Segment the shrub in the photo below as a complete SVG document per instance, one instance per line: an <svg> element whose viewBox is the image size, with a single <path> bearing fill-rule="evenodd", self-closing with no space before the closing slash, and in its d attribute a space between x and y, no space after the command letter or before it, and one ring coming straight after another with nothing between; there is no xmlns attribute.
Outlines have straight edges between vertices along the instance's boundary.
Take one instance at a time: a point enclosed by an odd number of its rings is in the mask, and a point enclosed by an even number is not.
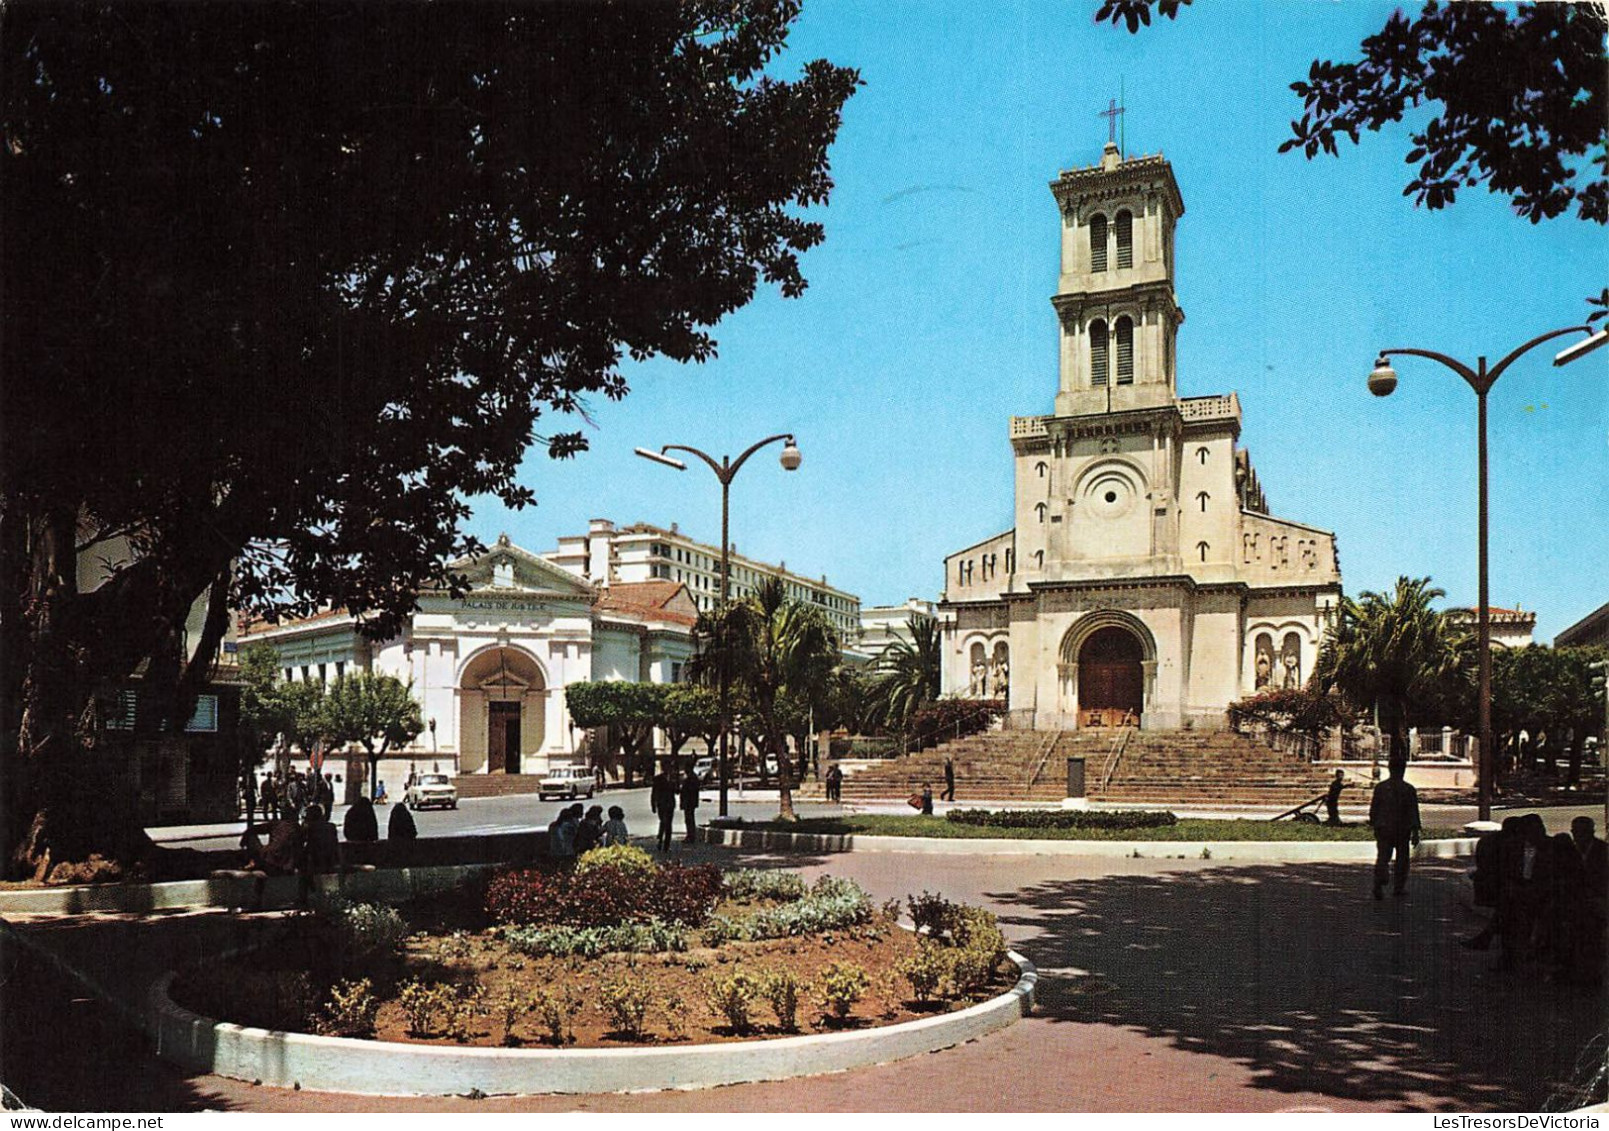
<svg viewBox="0 0 1609 1131"><path fill-rule="evenodd" d="M863 924L872 917L871 897L852 880L822 876L806 896L796 902L767 909L748 919L748 937L757 939L809 935Z"/></svg>
<svg viewBox="0 0 1609 1131"><path fill-rule="evenodd" d="M1060 810L991 810L968 809L948 811L945 819L961 824L984 827L1034 829L1083 829L1124 830L1162 827L1176 824L1178 819L1174 813L1164 811L1130 810L1096 811Z"/></svg>
<svg viewBox="0 0 1609 1131"><path fill-rule="evenodd" d="M797 1031L797 1010L804 983L790 970L772 970L762 977L762 991L771 1006L781 1029L790 1032Z"/></svg>
<svg viewBox="0 0 1609 1131"><path fill-rule="evenodd" d="M718 947L732 941L747 941L755 938L752 922L748 920L736 920L726 916L715 915L703 926L702 931L705 944L712 947Z"/></svg>
<svg viewBox="0 0 1609 1131"><path fill-rule="evenodd" d="M949 954L948 973L957 994L968 994L976 991L987 985L993 975L996 964L988 950L958 947L952 949Z"/></svg>
<svg viewBox="0 0 1609 1131"><path fill-rule="evenodd" d="M918 896L907 896L907 904L912 921L917 932L931 936L941 935L946 929L954 910L954 904L940 895L924 891Z"/></svg>
<svg viewBox="0 0 1609 1131"><path fill-rule="evenodd" d="M653 873L657 867L656 863L646 851L631 845L613 845L591 849L580 856L575 866L575 873L583 874L596 868L606 867L621 873L633 873L643 876Z"/></svg>
<svg viewBox="0 0 1609 1131"><path fill-rule="evenodd" d="M476 980L453 987L441 986L445 1034L454 1040L462 1042L471 1039L474 1018L484 1012L481 998L483 991L481 984Z"/></svg>
<svg viewBox="0 0 1609 1131"><path fill-rule="evenodd" d="M430 1036L434 1032L436 1015L441 1012L446 1003L446 987L413 980L403 986L398 996L398 1000L407 1018L409 1035L422 1038Z"/></svg>
<svg viewBox="0 0 1609 1131"><path fill-rule="evenodd" d="M947 950L929 942L921 942L916 952L901 963L897 970L909 984L917 1002L927 1002L935 997L948 974L950 965Z"/></svg>
<svg viewBox="0 0 1609 1131"><path fill-rule="evenodd" d="M600 1002L616 1031L632 1040L640 1040L645 1033L647 1016L652 1000L652 994L647 981L639 976L623 974L604 981L599 991Z"/></svg>
<svg viewBox="0 0 1609 1131"><path fill-rule="evenodd" d="M334 933L337 953L347 960L359 960L375 954L393 952L410 933L409 925L396 909L382 904L349 902L341 899L331 899L320 902L315 908L315 920Z"/></svg>
<svg viewBox="0 0 1609 1131"><path fill-rule="evenodd" d="M908 731L920 747L930 747L940 742L981 732L1006 710L1004 700L941 699L925 703L913 713Z"/></svg>
<svg viewBox="0 0 1609 1131"><path fill-rule="evenodd" d="M721 876L714 866L653 866L644 872L633 857L618 855L625 850L611 847L596 852L616 854L616 860L604 859L572 872L547 873L531 869L507 871L494 878L487 889L486 910L498 922L516 925L561 925L573 927L606 927L652 919L696 925L708 918L721 894Z"/></svg>
<svg viewBox="0 0 1609 1131"><path fill-rule="evenodd" d="M346 1037L372 1035L380 1002L374 993L371 981L366 978L355 981L344 981L332 987L317 1030L326 1035Z"/></svg>
<svg viewBox="0 0 1609 1131"><path fill-rule="evenodd" d="M502 1045L513 1046L518 1043L518 1039L514 1034L515 1027L522 1015L534 1007L534 999L522 996L513 988L509 986L495 1003L496 1011L503 1028Z"/></svg>
<svg viewBox="0 0 1609 1131"><path fill-rule="evenodd" d="M990 971L1006 957L1007 947L1003 933L999 929L997 917L992 913L982 908L961 904L955 906L946 928L956 946L964 950L978 952L987 963Z"/></svg>
<svg viewBox="0 0 1609 1131"><path fill-rule="evenodd" d="M530 1007L535 1014L543 1031L542 1038L546 1043L559 1047L574 1039L567 1023L578 1007L567 988L562 993L548 989L539 990L530 998Z"/></svg>
<svg viewBox="0 0 1609 1131"><path fill-rule="evenodd" d="M685 1010L686 1006L680 995L673 992L666 995L660 1003L664 1017L667 1035L673 1040L682 1039L686 1034Z"/></svg>
<svg viewBox="0 0 1609 1131"><path fill-rule="evenodd" d="M506 931L504 937L510 948L522 953L536 955L596 957L610 952L653 953L687 950L686 930L678 925L652 920L645 923L626 924L613 927L579 927L558 926L517 928Z"/></svg>
<svg viewBox="0 0 1609 1131"><path fill-rule="evenodd" d="M696 926L707 921L722 894L723 883L720 871L712 865L685 866L670 864L659 867L643 896L648 915L670 922Z"/></svg>
<svg viewBox="0 0 1609 1131"><path fill-rule="evenodd" d="M824 967L820 976L819 989L822 1002L837 1019L847 1019L855 1004L861 999L870 982L866 970L857 964L846 962L835 962Z"/></svg>
<svg viewBox="0 0 1609 1131"><path fill-rule="evenodd" d="M768 869L741 869L725 873L725 892L728 897L735 900L750 900L767 899L791 903L804 897L809 890L802 877L792 872Z"/></svg>
<svg viewBox="0 0 1609 1131"><path fill-rule="evenodd" d="M752 1015L754 1004L760 993L760 986L754 978L742 970L738 970L727 976L715 976L709 981L708 992L709 1004L717 1013L723 1016L734 1033L748 1033L752 1027Z"/></svg>

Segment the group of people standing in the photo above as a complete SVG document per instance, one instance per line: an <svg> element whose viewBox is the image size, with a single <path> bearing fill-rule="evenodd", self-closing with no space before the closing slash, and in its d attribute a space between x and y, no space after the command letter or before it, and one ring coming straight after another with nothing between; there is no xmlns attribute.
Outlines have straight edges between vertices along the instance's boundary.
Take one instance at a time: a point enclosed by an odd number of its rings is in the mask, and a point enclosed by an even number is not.
<svg viewBox="0 0 1609 1131"><path fill-rule="evenodd" d="M248 824L254 823L259 807L265 821L284 816L295 821L308 805L320 805L327 814L333 811L335 800L335 782L332 773L320 775L310 770L306 773L293 767L286 774L276 771L264 773L259 787L254 771L247 771L242 777L242 804Z"/></svg>
<svg viewBox="0 0 1609 1131"><path fill-rule="evenodd" d="M1480 933L1460 943L1467 949L1487 950L1495 939L1502 947L1499 969L1510 970L1535 959L1547 963L1559 980L1594 984L1603 978L1606 932L1609 928L1609 847L1597 835L1593 819L1582 815L1573 819L1570 832L1549 836L1541 815L1533 814L1505 818L1499 831L1484 835L1476 847L1475 903L1494 908L1490 922Z"/></svg>
<svg viewBox="0 0 1609 1131"><path fill-rule="evenodd" d="M653 779L650 794L651 809L658 818L657 846L660 851L669 851L673 838L675 813L679 807L684 816L686 844L696 843L697 827L696 811L700 800L700 782L691 771L678 777L674 771L660 770Z"/></svg>

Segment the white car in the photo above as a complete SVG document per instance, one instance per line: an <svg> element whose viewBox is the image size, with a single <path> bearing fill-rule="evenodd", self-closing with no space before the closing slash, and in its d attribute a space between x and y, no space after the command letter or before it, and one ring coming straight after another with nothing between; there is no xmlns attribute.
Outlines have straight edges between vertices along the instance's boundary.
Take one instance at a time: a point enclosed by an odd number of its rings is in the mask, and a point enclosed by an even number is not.
<svg viewBox="0 0 1609 1131"><path fill-rule="evenodd" d="M718 761L716 757L705 756L698 759L694 762L691 771L694 777L701 783L708 783L716 779L718 772Z"/></svg>
<svg viewBox="0 0 1609 1131"><path fill-rule="evenodd" d="M572 800L584 795L588 799L593 798L596 788L596 779L592 771L584 767L573 766L556 768L543 777L539 784L539 799L546 800L550 797L566 797Z"/></svg>
<svg viewBox="0 0 1609 1131"><path fill-rule="evenodd" d="M433 806L457 809L457 795L456 788L447 774L427 773L419 776L406 790L405 799L408 808L416 810Z"/></svg>

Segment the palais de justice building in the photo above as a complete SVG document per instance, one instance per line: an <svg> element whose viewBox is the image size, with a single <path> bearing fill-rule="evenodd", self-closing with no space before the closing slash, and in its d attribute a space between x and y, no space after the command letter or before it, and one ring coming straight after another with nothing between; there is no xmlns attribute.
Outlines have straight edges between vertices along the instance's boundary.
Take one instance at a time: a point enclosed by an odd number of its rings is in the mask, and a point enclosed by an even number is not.
<svg viewBox="0 0 1609 1131"><path fill-rule="evenodd" d="M1175 295L1174 229L1185 208L1170 165L1159 155L1126 159L1109 143L1098 165L1062 172L1050 187L1060 213L1060 278L1052 302L1060 329L1059 381L1052 414L1011 418L1010 438L1015 464L1015 527L947 556L941 610L945 624L944 688L947 693L1007 698L1013 724L1049 729L1118 724L1130 716L1145 728L1221 727L1227 704L1262 687L1297 686L1308 677L1324 628L1341 590L1335 539L1331 532L1272 516L1246 450L1238 446L1242 412L1236 395L1179 396L1174 345L1184 317Z"/></svg>

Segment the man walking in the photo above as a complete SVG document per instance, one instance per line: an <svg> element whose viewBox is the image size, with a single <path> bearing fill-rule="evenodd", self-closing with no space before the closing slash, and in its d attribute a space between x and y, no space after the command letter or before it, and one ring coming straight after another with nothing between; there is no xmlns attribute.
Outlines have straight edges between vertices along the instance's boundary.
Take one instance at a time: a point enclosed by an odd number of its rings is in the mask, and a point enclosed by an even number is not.
<svg viewBox="0 0 1609 1131"><path fill-rule="evenodd" d="M1371 802L1369 820L1374 832L1377 849L1373 888L1373 898L1380 901L1388 875L1392 876L1394 897L1405 897L1409 865L1410 845L1416 846L1421 838L1417 791L1405 780L1406 758L1392 757L1389 766L1389 777L1375 787Z"/></svg>
<svg viewBox="0 0 1609 1131"><path fill-rule="evenodd" d="M1327 812L1326 825L1333 827L1338 827L1342 824L1339 813L1339 802L1341 794L1346 785L1344 770L1337 769L1327 791L1324 802Z"/></svg>
<svg viewBox="0 0 1609 1131"><path fill-rule="evenodd" d="M696 811L700 798L700 785L696 776L690 772L683 779L680 790L680 805L684 815L685 827L685 843L693 845L696 841Z"/></svg>
<svg viewBox="0 0 1609 1131"><path fill-rule="evenodd" d="M955 802L955 770L952 758L947 755L944 764L944 772L945 788L940 798L951 802Z"/></svg>
<svg viewBox="0 0 1609 1131"><path fill-rule="evenodd" d="M651 808L658 819L657 847L661 851L668 851L671 843L676 800L676 792L666 772L662 769L655 776L652 783L650 796Z"/></svg>

